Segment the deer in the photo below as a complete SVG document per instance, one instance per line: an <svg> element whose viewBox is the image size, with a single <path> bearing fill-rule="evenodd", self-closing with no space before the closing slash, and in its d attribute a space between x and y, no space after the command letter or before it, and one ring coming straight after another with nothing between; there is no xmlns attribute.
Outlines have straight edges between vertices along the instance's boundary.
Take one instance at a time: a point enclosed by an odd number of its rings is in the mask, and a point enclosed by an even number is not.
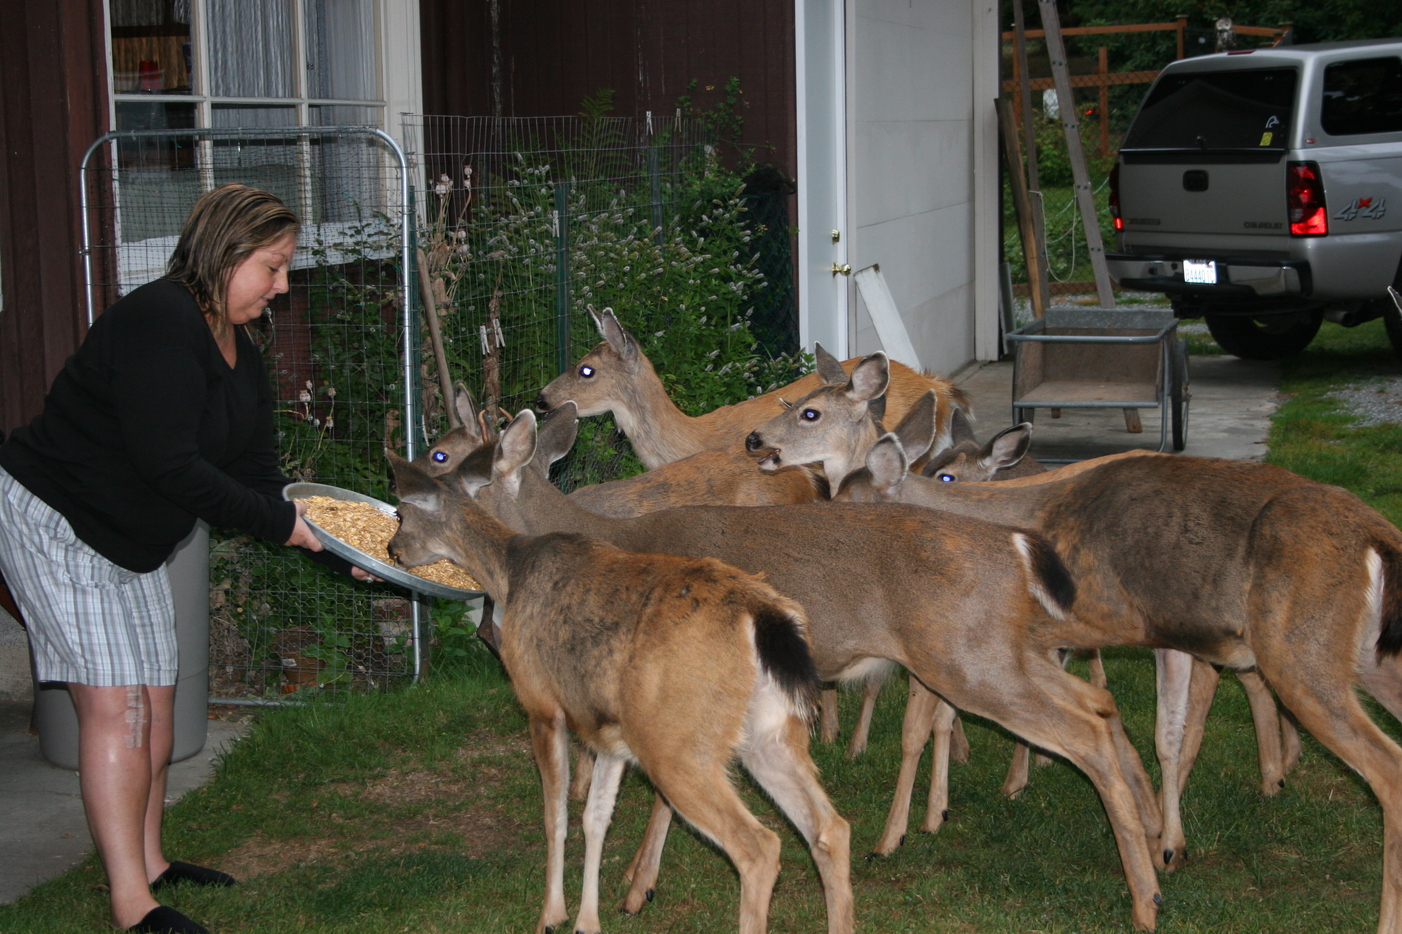
<svg viewBox="0 0 1402 934"><path fill-rule="evenodd" d="M1151 843L1159 834L1159 815L1147 774L1127 736L1110 694L1064 672L1052 657L1057 646L1082 643L1086 634L1073 609L1076 587L1055 553L1038 534L913 507L813 504L761 507L691 506L625 519L598 516L573 503L530 464L551 461L568 452L578 428L573 403L565 403L538 426L532 412L520 412L499 437L444 468L460 488L511 529L529 535L571 531L633 551L716 558L747 573L763 573L774 589L807 609L815 665L822 680L860 679L874 662L886 659L902 666L955 705L987 717L1071 760L1094 783L1107 811L1131 896L1131 920L1138 930L1153 930L1160 901ZM670 814L658 806L636 860L624 911L637 911L653 893Z"/></svg>
<svg viewBox="0 0 1402 934"><path fill-rule="evenodd" d="M634 476L577 488L569 494L570 499L592 512L607 516L632 517L665 508L690 505L778 505L813 502L827 499L830 493L823 477L803 467L767 473L756 470L751 458L737 445L736 449L704 451ZM495 437L494 424L485 411L479 411L464 382L454 383L453 408L459 425L471 426L468 432L456 427L446 432L414 461L431 475L441 475L484 440ZM584 750L570 790L572 799L583 800L589 789L588 749ZM481 635L493 647L500 640L493 621L484 618ZM549 465L534 465L548 476Z"/></svg>
<svg viewBox="0 0 1402 934"><path fill-rule="evenodd" d="M1081 588L1076 612L1104 646L1129 645L1155 648L1159 687L1156 744L1162 766L1163 864L1172 870L1182 865L1186 849L1180 814L1180 792L1192 763L1191 722L1204 717L1217 675L1209 663L1258 674L1299 723L1366 780L1383 807L1385 844L1379 932L1402 932L1402 747L1376 727L1353 692L1356 685L1372 694L1395 718L1402 714L1402 680L1395 660L1402 649L1402 533L1351 493L1266 464L1148 453L1074 465L1076 470L990 484L944 483L910 473L898 438L890 434L870 449L863 468L843 478L835 502L925 506L938 513L977 516L1044 533L1062 554ZM785 416L757 428L751 450L781 464L833 456L819 434L833 427L831 446L843 445L845 412L854 408L848 385L836 385L797 401ZM946 715L927 691L907 720L933 725ZM898 845L902 829L889 823L880 847ZM1259 742L1269 734L1253 704Z"/></svg>
<svg viewBox="0 0 1402 934"><path fill-rule="evenodd" d="M546 385L535 400L536 408L545 413L571 400L581 418L611 412L648 471L704 450L723 449L740 443L752 426L777 411L781 398L797 398L821 384L813 373L779 389L696 417L686 416L668 396L661 380L634 337L621 326L611 307L597 313L591 305L588 310L603 340L571 368ZM892 419L897 419L927 391L933 389L938 397L937 438L947 437L950 414L955 408L969 409L968 399L954 383L939 376L922 374L900 364L893 365L888 405ZM856 365L856 358L843 365Z"/></svg>
<svg viewBox="0 0 1402 934"><path fill-rule="evenodd" d="M803 609L754 576L710 559L631 553L572 534L517 535L487 514L470 496L391 453L402 524L387 546L402 566L412 567L447 558L472 573L504 609L500 656L528 718L533 756L541 775L547 848L546 894L537 932L548 932L567 921L563 884L568 782L567 729L594 750L593 778L584 811L584 879L574 932L598 933L598 880L603 842L625 765L636 761L673 808L730 857L740 876L740 932L765 932L770 898L779 870L780 841L743 804L726 769L738 759L805 837L822 879L830 934L850 934L854 925L849 863L850 827L828 800L808 752L809 723L814 716L818 684Z"/></svg>

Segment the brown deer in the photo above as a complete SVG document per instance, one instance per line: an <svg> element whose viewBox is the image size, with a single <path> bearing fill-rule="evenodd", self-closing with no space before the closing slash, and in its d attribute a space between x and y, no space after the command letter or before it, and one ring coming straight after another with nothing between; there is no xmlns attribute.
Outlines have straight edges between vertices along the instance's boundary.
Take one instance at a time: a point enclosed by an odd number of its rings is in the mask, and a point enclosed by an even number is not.
<svg viewBox="0 0 1402 934"><path fill-rule="evenodd" d="M1079 645L1087 634L1073 611L1075 584L1039 535L913 507L807 504L778 507L686 507L624 520L598 516L573 503L528 465L536 451L536 424L530 413L521 413L497 440L464 457L450 479L509 527L528 534L572 531L634 551L715 557L748 573L764 573L774 588L807 609L815 664L822 679L859 678L876 659L897 662L955 705L987 717L1071 760L1092 779L1106 806L1131 892L1133 922L1139 929L1153 929L1159 900L1150 840L1157 840L1159 816L1148 777L1125 733L1110 694L1064 672L1051 658L1058 645ZM668 815L657 808L635 869L625 910L637 910L654 885ZM578 428L571 403L549 417L539 436L548 461L567 451Z"/></svg>
<svg viewBox="0 0 1402 934"><path fill-rule="evenodd" d="M596 754L584 815L585 859L576 934L598 933L598 878L604 837L625 765L636 761L673 808L730 856L740 876L740 932L758 934L766 930L769 901L779 868L780 840L743 806L727 770L737 758L804 835L823 881L830 934L851 934L854 919L849 873L849 825L830 805L807 749L818 684L802 609L759 580L714 560L630 553L574 535L515 535L461 491L392 454L402 526L387 546L402 564L413 567L446 557L471 572L504 609L500 656L529 721L533 754L541 776L547 849L546 894L537 932L549 932L568 920L563 884L568 782L567 729L581 738Z"/></svg>
<svg viewBox="0 0 1402 934"><path fill-rule="evenodd" d="M1158 648L1159 687L1156 741L1163 769L1164 862L1181 865L1184 847L1178 797L1195 750L1186 738L1191 720L1204 716L1216 675L1211 666L1194 664L1191 656L1240 671L1255 669L1299 722L1367 781L1383 807L1385 844L1379 931L1402 931L1402 749L1373 723L1354 693L1355 685L1369 691L1394 716L1402 715L1402 680L1395 660L1402 649L1402 533L1352 494L1268 465L1172 455L1145 454L1080 465L1063 478L1057 470L1036 478L988 484L949 484L907 473L898 439L890 437L873 446L864 469L849 475L836 500L925 505L940 513L978 516L1045 533L1066 559L1081 588L1076 614L1104 645L1137 645ZM799 448L825 455L809 425L840 420L839 409L851 403L834 391L797 401L792 411L808 416L757 428L759 451L784 447L792 435ZM937 701L929 695L914 728L935 722ZM896 846L901 829L889 826L883 845ZM1260 742L1269 732L1255 710Z"/></svg>
<svg viewBox="0 0 1402 934"><path fill-rule="evenodd" d="M634 337L620 325L611 308L599 313L588 309L604 341L540 391L535 406L546 412L572 400L581 418L611 411L619 427L629 439L640 460L649 470L705 450L738 446L752 427L779 410L781 398L797 398L822 384L817 374L810 374L780 389L693 418L684 414L667 395L664 386ZM947 438L950 413L956 408L968 408L968 401L957 386L942 377L922 374L896 363L892 368L887 405L892 419L897 419L928 390L936 390L938 401L937 438ZM842 366L855 366L855 358Z"/></svg>

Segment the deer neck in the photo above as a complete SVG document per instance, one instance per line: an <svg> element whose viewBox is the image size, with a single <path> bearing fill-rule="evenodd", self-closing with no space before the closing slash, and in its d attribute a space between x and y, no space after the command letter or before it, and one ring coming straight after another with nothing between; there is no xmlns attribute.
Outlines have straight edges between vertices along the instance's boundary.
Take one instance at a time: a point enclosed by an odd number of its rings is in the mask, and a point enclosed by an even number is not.
<svg viewBox="0 0 1402 934"><path fill-rule="evenodd" d="M698 421L682 412L668 396L660 379L648 361L643 360L631 392L623 404L614 407L613 413L618 426L628 438L637 455L647 469L654 469L710 447Z"/></svg>
<svg viewBox="0 0 1402 934"><path fill-rule="evenodd" d="M455 509L445 539L452 553L448 557L474 577L496 601L504 604L509 599L508 582L507 547L515 532L474 504Z"/></svg>
<svg viewBox="0 0 1402 934"><path fill-rule="evenodd" d="M999 524L1030 528L1040 528L1042 513L1046 505L1064 493L1063 484L1045 484L1037 486L1004 488L998 483L959 483L949 484L925 477L910 477L905 484L916 486L909 498L903 497L905 501Z"/></svg>
<svg viewBox="0 0 1402 934"><path fill-rule="evenodd" d="M590 512L574 502L535 470L523 470L519 476L519 485L509 507L510 515L498 515L509 527L529 535L540 535L555 532L573 532L595 539L607 541L619 520L613 519Z"/></svg>

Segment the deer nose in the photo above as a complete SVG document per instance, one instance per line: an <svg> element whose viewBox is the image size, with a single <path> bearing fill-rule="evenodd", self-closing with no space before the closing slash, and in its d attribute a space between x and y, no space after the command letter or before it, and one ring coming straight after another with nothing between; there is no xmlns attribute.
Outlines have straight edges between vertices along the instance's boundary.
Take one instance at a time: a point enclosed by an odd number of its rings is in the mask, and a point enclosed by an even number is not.
<svg viewBox="0 0 1402 934"><path fill-rule="evenodd" d="M543 393L539 393L534 402L534 407L541 412L547 412L551 408L546 398Z"/></svg>
<svg viewBox="0 0 1402 934"><path fill-rule="evenodd" d="M751 432L747 437L745 443L747 451L752 452L757 451L763 447L763 442L757 430Z"/></svg>

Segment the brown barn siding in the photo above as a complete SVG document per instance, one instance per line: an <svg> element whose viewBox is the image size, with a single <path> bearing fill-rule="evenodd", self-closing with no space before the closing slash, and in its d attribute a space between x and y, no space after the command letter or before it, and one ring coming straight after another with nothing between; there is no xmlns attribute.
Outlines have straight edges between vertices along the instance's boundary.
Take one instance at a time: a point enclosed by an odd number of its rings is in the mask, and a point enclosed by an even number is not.
<svg viewBox="0 0 1402 934"><path fill-rule="evenodd" d="M739 77L746 102L743 144L761 149L756 155L794 174L796 149L793 0L600 0L585 4L563 4L541 0L497 0L501 115L520 117L578 113L583 97L604 88L613 89L616 114L641 117L650 109L656 117L672 114L692 79L698 83L693 97L699 110L714 106L730 76ZM494 116L492 0L421 0L425 113L464 116Z"/></svg>
<svg viewBox="0 0 1402 934"><path fill-rule="evenodd" d="M0 278L3 282L4 310L0 312L0 430L10 431L38 413L49 384L86 331L77 173L84 151L107 127L103 0L7 0L0 35Z"/></svg>

